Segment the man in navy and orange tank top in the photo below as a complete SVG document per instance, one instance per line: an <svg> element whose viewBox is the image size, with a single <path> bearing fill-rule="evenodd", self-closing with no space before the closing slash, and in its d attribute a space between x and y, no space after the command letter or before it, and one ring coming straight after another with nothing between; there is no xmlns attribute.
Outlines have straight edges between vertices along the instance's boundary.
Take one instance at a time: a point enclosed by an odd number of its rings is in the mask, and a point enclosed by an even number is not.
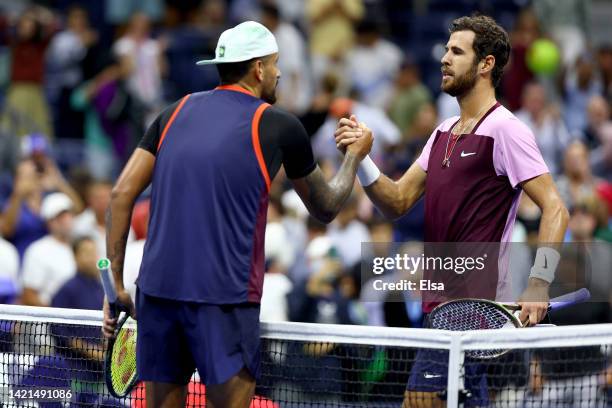
<svg viewBox="0 0 612 408"><path fill-rule="evenodd" d="M447 119L435 129L417 160L397 182L381 174L372 161L367 158L360 165L360 181L370 199L386 216L394 219L404 215L424 194L425 210L425 241L436 243L504 243L510 240L520 198L523 190L542 210L538 248L527 286L518 303L522 305L520 320L533 326L544 318L548 304L548 289L560 258L555 246L563 241L568 219L568 213L557 191L530 129L496 101L495 88L499 83L510 53L510 42L507 34L490 16L460 17L451 23L445 55L441 59L442 91L456 97L460 106L460 116ZM444 405L437 394L447 386L448 354L420 351L412 368L403 407L439 407ZM476 297L508 301L510 284L507 266L501 257L495 276L475 276L480 289ZM472 397L465 402L466 406L488 406L486 382L482 365L466 365L465 384ZM352 133L359 127L354 118L341 120L336 135L341 148L360 138ZM428 314L436 305L423 292L423 311ZM446 296L455 288L444 288ZM457 282L462 275L450 276Z"/></svg>
<svg viewBox="0 0 612 408"><path fill-rule="evenodd" d="M248 407L253 394L260 363L259 310L264 274L264 239L270 184L282 165L311 214L323 222L329 222L335 217L351 190L359 163L372 147L372 136L368 128L362 131L360 141L348 148L341 167L335 177L327 183L315 162L305 129L294 116L271 106L276 100L275 92L280 75L277 65L278 49L274 36L261 23L245 22L221 34L216 50L216 58L197 64L217 64L221 85L214 90L187 95L161 113L148 130L115 185L108 215L107 248L120 299L138 318L137 367L139 378L147 383L147 407L184 407L186 385L196 367L207 388L207 399L214 407ZM123 262L130 215L134 200L152 182L149 231L137 284L136 308L123 287ZM104 330L107 336L111 335L116 322L105 315Z"/></svg>

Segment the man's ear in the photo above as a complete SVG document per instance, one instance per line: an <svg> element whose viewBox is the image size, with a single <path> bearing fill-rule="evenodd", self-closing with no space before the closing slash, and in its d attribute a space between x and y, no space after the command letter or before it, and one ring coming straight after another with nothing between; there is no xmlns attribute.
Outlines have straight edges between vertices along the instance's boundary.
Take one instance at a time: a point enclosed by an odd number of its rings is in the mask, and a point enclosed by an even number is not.
<svg viewBox="0 0 612 408"><path fill-rule="evenodd" d="M263 60L259 59L254 62L255 75L259 82L263 80L264 72L264 64Z"/></svg>
<svg viewBox="0 0 612 408"><path fill-rule="evenodd" d="M494 68L495 64L495 57L492 55L487 55L480 63L480 74L484 74L491 71Z"/></svg>

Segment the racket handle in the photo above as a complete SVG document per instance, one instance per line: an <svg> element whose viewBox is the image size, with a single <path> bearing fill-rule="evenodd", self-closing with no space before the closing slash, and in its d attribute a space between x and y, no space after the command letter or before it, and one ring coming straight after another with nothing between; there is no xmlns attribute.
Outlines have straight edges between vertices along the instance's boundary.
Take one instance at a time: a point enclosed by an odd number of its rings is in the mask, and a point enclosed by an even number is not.
<svg viewBox="0 0 612 408"><path fill-rule="evenodd" d="M555 310L563 308L579 303L585 302L589 300L591 295L588 289L583 288L576 291L568 293L564 295L551 299L550 298L550 303L549 310Z"/></svg>
<svg viewBox="0 0 612 408"><path fill-rule="evenodd" d="M106 258L102 258L98 261L97 266L99 271L102 284L104 291L109 303L109 308L111 317L113 318L117 316L117 309L116 305L117 301L117 294L115 288L114 279L111 270L111 262Z"/></svg>

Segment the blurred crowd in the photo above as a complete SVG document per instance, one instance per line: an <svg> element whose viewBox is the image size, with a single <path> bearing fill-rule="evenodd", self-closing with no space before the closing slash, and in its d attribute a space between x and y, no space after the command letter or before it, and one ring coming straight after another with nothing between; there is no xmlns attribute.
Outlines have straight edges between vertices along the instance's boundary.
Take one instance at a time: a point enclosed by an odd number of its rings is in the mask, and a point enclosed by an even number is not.
<svg viewBox="0 0 612 408"><path fill-rule="evenodd" d="M174 2L160 0L0 1L0 299L5 303L97 309L104 296L96 277L95 260L105 254L105 211L110 199L112 184L148 125L162 108L187 93L211 89L218 83L215 67L195 67L196 60L212 56L220 32L246 19L259 20L275 34L279 44L281 78L278 89L278 105L298 116L308 131L320 166L331 176L340 162L332 136L338 119L352 113L372 129L376 139L371 156L385 174L396 179L413 163L433 130L444 119L460 112L456 99L440 92L440 60L448 34L446 27L454 17L478 11L493 15L509 32L513 46L512 57L498 92L498 98L530 127L571 215L566 242L607 243L601 256L612 261L612 44L596 40L591 7L607 7L594 0L412 0L189 0ZM401 298L374 307L361 300L360 263L362 242L412 242L416 254L423 237L424 209L422 201L396 222L382 219L358 186L335 221L326 226L311 218L281 170L272 187L265 246L267 270L262 303L262 320L421 327L420 303ZM148 201L145 193L134 212L126 257L125 284L133 293L147 233ZM531 45L542 37L556 42L561 57L554 72L540 73L529 68L527 61ZM536 243L540 216L538 207L523 195L512 240L519 242ZM609 304L602 313L585 315L583 323L611 321Z"/></svg>

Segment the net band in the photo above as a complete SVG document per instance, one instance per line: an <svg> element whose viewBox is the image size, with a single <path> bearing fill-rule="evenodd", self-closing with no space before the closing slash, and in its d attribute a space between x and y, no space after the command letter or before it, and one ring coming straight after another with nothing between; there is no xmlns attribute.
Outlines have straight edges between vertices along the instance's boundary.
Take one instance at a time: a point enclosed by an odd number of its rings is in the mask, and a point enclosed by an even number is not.
<svg viewBox="0 0 612 408"><path fill-rule="evenodd" d="M605 407L609 400L605 381L612 354L612 324L456 332L428 329L412 329L297 323L265 323L261 325L262 348L261 352L262 376L258 381L252 407L281 408L305 407L332 408L401 406L405 390L443 392L448 407L458 407L462 401L467 406L507 406L511 401L522 406L561 406L562 401L551 400L551 395L566 395L585 407ZM80 406L120 406L143 407L145 390L140 384L124 399L112 397L104 385L100 361L103 345L100 328L102 320L102 311L91 311L0 305L0 386L7 390L48 387L71 390L72 402ZM205 407L205 389L196 372L189 383L187 407ZM469 350L491 350L509 348L510 353L485 363L469 358ZM537 395L529 392L529 385L538 379L543 391ZM6 394L1 402L8 402Z"/></svg>

